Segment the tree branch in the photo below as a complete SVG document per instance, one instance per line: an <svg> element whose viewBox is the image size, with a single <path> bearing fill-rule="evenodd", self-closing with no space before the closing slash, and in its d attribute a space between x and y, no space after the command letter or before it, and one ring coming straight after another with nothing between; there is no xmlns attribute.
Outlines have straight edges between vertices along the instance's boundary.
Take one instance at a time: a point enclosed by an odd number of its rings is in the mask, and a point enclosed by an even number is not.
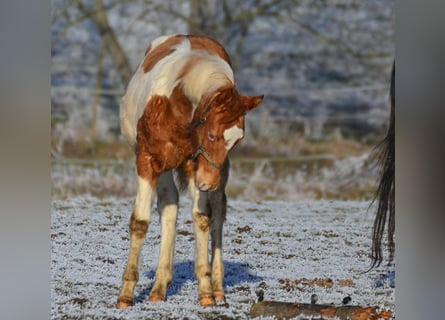
<svg viewBox="0 0 445 320"><path fill-rule="evenodd" d="M335 39L329 37L318 31L310 25L302 22L298 19L293 16L288 12L289 18L306 31L324 42L329 45L333 46L355 58L360 60L372 58L385 58L392 57L392 54L386 53L370 53L364 54L357 52L346 45L342 43Z"/></svg>
<svg viewBox="0 0 445 320"><path fill-rule="evenodd" d="M86 8L82 1L77 1L77 6L80 11L84 13L85 17L89 17L96 27L104 42L104 46L105 46L118 71L119 75L124 86L128 84L132 76L133 72L128 59L118 40L112 28L109 23L105 8L106 8L102 0L93 0L93 8L91 9Z"/></svg>

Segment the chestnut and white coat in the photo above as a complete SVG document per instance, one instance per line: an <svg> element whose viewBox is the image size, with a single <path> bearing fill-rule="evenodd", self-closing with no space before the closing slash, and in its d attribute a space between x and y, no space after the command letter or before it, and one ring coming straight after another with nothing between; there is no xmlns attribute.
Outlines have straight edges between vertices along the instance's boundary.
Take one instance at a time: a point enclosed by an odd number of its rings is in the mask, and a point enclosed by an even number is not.
<svg viewBox="0 0 445 320"><path fill-rule="evenodd" d="M261 104L263 96L244 96L237 91L229 56L223 47L216 41L205 36L172 35L158 38L151 43L130 82L120 107L121 131L136 154L136 166L138 178L138 189L134 208L130 222L130 251L127 265L123 275L123 282L117 305L120 309L134 304L134 289L139 276L139 260L141 248L151 220L151 208L155 193L157 193L157 207L161 217L161 247L155 282L149 297L150 302L166 300L167 289L173 278L173 262L180 186L187 186L193 201L192 210L196 242L195 255L195 274L198 280L199 300L203 306L215 305L215 299L225 301L223 284L224 270L222 254L222 227L226 212L226 201L225 189L229 172L228 153L244 134L244 120L246 112ZM211 238L211 258L209 262L208 249L209 234Z"/></svg>

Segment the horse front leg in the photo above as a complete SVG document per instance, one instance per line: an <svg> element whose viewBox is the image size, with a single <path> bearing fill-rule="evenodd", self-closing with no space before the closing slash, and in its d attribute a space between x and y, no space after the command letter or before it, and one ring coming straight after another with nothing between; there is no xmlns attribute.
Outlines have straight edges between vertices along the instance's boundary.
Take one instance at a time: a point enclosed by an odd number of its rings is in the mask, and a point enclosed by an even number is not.
<svg viewBox="0 0 445 320"><path fill-rule="evenodd" d="M117 308L123 308L131 306L134 304L134 289L136 284L139 279L139 268L140 252L151 220L150 215L151 206L152 204L153 192L157 182L157 178L151 174L150 168L145 167L142 171L139 165L146 165L146 161L138 155L137 161L138 175L138 188L134 210L131 216L129 229L130 233L130 250L127 265L122 277L123 282L117 303Z"/></svg>
<svg viewBox="0 0 445 320"><path fill-rule="evenodd" d="M154 302L165 300L168 287L172 281L173 277L173 270L174 252L176 233L177 216L179 195L176 187L174 183L172 171L168 171L160 176L159 182L157 187L158 201L158 209L161 219L161 230L162 234L161 239L161 244L158 267L156 273L156 280L149 297L149 300Z"/></svg>
<svg viewBox="0 0 445 320"><path fill-rule="evenodd" d="M195 248L195 274L198 281L199 298L200 304L204 307L215 305L215 299L213 294L211 274L211 268L209 263L208 252L209 232L211 224L211 219L209 215L209 209L207 206L208 202L207 200L208 194L205 192L200 192L195 186L194 179L191 179L189 183L189 190L193 200L193 207L192 211L194 224L195 240L196 247Z"/></svg>
<svg viewBox="0 0 445 320"><path fill-rule="evenodd" d="M209 205L211 209L211 216L212 220L211 229L211 250L212 258L211 256L212 276L212 285L214 297L218 300L225 301L225 296L223 284L224 280L224 264L222 254L222 248L223 244L222 240L223 236L223 225L226 216L227 200L225 192L225 188L228 180L229 170L229 161L227 160L221 172L221 183L217 190L209 193Z"/></svg>
<svg viewBox="0 0 445 320"><path fill-rule="evenodd" d="M225 297L223 284L224 278L224 264L222 254L222 249L223 225L225 218L227 201L224 189L213 192L210 196L210 202L212 218L211 231L211 250L212 256L211 260L212 270L212 285L214 297L218 300L225 301Z"/></svg>

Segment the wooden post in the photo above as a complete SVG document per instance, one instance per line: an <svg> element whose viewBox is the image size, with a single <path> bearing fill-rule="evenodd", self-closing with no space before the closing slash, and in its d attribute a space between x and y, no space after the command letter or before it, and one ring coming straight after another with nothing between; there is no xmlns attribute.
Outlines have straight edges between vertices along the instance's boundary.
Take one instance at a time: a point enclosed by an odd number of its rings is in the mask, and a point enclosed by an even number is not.
<svg viewBox="0 0 445 320"><path fill-rule="evenodd" d="M384 310L380 311L375 307L349 306L339 306L315 304L295 303L272 301L262 301L254 304L251 309L249 315L250 317L267 316L274 316L278 319L292 318L300 315L311 316L311 319L316 319L313 317L321 317L318 319L331 319L335 318L347 320L363 320L392 319L393 315L392 312Z"/></svg>

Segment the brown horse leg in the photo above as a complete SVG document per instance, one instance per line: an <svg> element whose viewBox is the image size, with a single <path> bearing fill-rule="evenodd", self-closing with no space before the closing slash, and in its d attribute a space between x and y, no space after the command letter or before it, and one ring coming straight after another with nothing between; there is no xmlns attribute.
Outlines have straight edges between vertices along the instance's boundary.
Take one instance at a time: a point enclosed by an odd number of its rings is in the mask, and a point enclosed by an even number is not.
<svg viewBox="0 0 445 320"><path fill-rule="evenodd" d="M150 175L150 179L145 173L142 177L140 174L148 172L140 170L138 161L138 189L135 203L135 207L130 220L130 249L128 261L126 268L123 274L123 282L117 304L118 309L131 306L134 304L134 288L139 278L139 263L140 251L150 223L150 213L152 202L154 186L156 185L157 179ZM141 157L139 154L138 159L139 161Z"/></svg>

